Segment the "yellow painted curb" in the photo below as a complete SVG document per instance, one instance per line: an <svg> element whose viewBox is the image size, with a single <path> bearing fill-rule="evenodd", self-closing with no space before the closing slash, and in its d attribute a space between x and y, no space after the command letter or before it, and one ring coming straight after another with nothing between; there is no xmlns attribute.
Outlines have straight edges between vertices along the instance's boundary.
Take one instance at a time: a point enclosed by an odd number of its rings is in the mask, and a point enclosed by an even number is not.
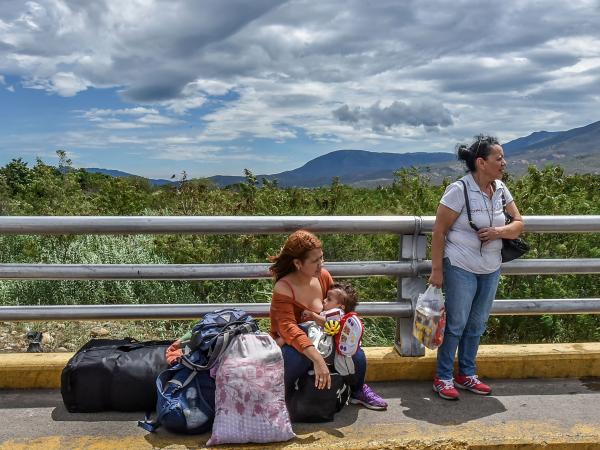
<svg viewBox="0 0 600 450"><path fill-rule="evenodd" d="M488 378L518 379L527 378L600 377L600 343L578 343L573 344L488 345L480 347L477 362L479 375ZM13 353L0 355L0 389L60 388L60 373L73 354L69 353ZM428 351L424 357L402 357L391 347L369 347L364 349L368 360L367 381L418 380L430 380L434 375L435 371L436 351Z"/></svg>
<svg viewBox="0 0 600 450"><path fill-rule="evenodd" d="M567 343L565 344L532 344L510 345L482 345L479 350L477 359L478 373L481 377L503 379L589 377L600 377L600 343ZM385 347L364 348L368 358L367 381L417 380L429 380L435 375L436 351L428 350L424 357L402 357L393 348Z"/></svg>
<svg viewBox="0 0 600 450"><path fill-rule="evenodd" d="M0 388L7 389L55 388L59 388L61 371L73 354L69 353L11 353L9 354L0 354Z"/></svg>
<svg viewBox="0 0 600 450"><path fill-rule="evenodd" d="M372 424L368 427L357 425L338 427L326 427L322 430L306 432L296 426L297 437L289 441L277 443L222 445L218 448L242 450L324 450L529 450L590 450L599 448L600 432L590 426L566 428L561 425L530 421L511 421L501 424L465 424L449 427L409 424L396 425ZM207 449L208 434L194 436L145 434L121 436L48 436L35 439L16 439L0 442L0 450L52 450L75 449L117 450L128 449Z"/></svg>

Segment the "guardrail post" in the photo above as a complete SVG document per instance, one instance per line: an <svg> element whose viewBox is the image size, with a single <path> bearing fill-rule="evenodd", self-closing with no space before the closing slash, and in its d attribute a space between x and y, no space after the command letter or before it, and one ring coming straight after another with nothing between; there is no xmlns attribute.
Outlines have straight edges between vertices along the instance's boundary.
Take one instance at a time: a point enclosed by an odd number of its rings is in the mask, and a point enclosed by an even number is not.
<svg viewBox="0 0 600 450"><path fill-rule="evenodd" d="M419 294L425 291L426 287L426 282L421 278L417 276L416 261L425 259L427 242L426 235L400 235L400 261L404 262L409 261L413 267L413 275L410 277L398 277L397 297L397 301L410 302L412 306L412 315L408 318L397 318L396 328L395 349L403 356L423 356L425 353L425 347L412 335L413 319L417 298Z"/></svg>

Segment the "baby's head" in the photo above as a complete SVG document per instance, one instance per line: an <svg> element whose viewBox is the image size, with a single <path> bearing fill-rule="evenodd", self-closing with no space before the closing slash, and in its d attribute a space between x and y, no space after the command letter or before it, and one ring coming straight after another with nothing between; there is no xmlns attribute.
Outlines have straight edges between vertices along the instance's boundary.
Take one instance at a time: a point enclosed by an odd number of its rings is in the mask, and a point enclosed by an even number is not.
<svg viewBox="0 0 600 450"><path fill-rule="evenodd" d="M331 285L326 297L323 301L323 309L328 310L334 308L339 308L343 309L345 313L353 312L358 304L358 295L354 288L350 284L344 283L335 283Z"/></svg>

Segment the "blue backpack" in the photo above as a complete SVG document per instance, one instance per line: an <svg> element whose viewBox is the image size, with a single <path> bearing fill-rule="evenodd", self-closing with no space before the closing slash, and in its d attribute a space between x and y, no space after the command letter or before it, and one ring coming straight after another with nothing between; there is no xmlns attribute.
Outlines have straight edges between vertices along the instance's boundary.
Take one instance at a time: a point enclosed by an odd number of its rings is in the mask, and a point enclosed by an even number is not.
<svg viewBox="0 0 600 450"><path fill-rule="evenodd" d="M193 434L200 434L211 430L215 414L215 382L207 370L195 370L178 363L177 365L160 373L156 380L157 398L156 412L157 416L155 421L151 421L148 413L144 421L139 421L137 425L152 433L161 426L174 433ZM207 361L199 352L189 358L193 360L200 358L203 363Z"/></svg>
<svg viewBox="0 0 600 450"><path fill-rule="evenodd" d="M157 403L156 407L157 417L155 421L150 421L150 413L146 414L145 420L137 422L139 426L152 433L161 426L175 433L196 434L205 433L211 429L215 413L215 382L208 371L216 364L219 357L227 348L233 337L239 334L258 331L258 327L254 319L242 310L235 308L228 308L206 314L194 327L189 340L182 340L184 354L179 364L162 372L156 380L157 396Z"/></svg>

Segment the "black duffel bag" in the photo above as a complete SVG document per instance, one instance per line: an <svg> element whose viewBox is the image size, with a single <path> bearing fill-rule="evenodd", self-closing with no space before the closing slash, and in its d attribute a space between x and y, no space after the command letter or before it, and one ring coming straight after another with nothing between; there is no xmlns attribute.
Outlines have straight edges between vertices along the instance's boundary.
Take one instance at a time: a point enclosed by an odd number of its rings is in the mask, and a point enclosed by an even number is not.
<svg viewBox="0 0 600 450"><path fill-rule="evenodd" d="M155 382L158 375L169 366L164 355L171 341L157 341L139 342L129 337L121 340L105 339L94 339L85 344L68 362L61 375L61 392L64 404L69 412L126 411L151 411L155 409L157 399Z"/></svg>
<svg viewBox="0 0 600 450"><path fill-rule="evenodd" d="M288 411L292 422L305 422L309 423L326 422L334 421L334 414L340 411L348 402L350 395L350 390L343 377L337 373L331 373L331 389L317 389L315 386L315 378L313 373L302 376L296 382L295 388L287 402Z"/></svg>

